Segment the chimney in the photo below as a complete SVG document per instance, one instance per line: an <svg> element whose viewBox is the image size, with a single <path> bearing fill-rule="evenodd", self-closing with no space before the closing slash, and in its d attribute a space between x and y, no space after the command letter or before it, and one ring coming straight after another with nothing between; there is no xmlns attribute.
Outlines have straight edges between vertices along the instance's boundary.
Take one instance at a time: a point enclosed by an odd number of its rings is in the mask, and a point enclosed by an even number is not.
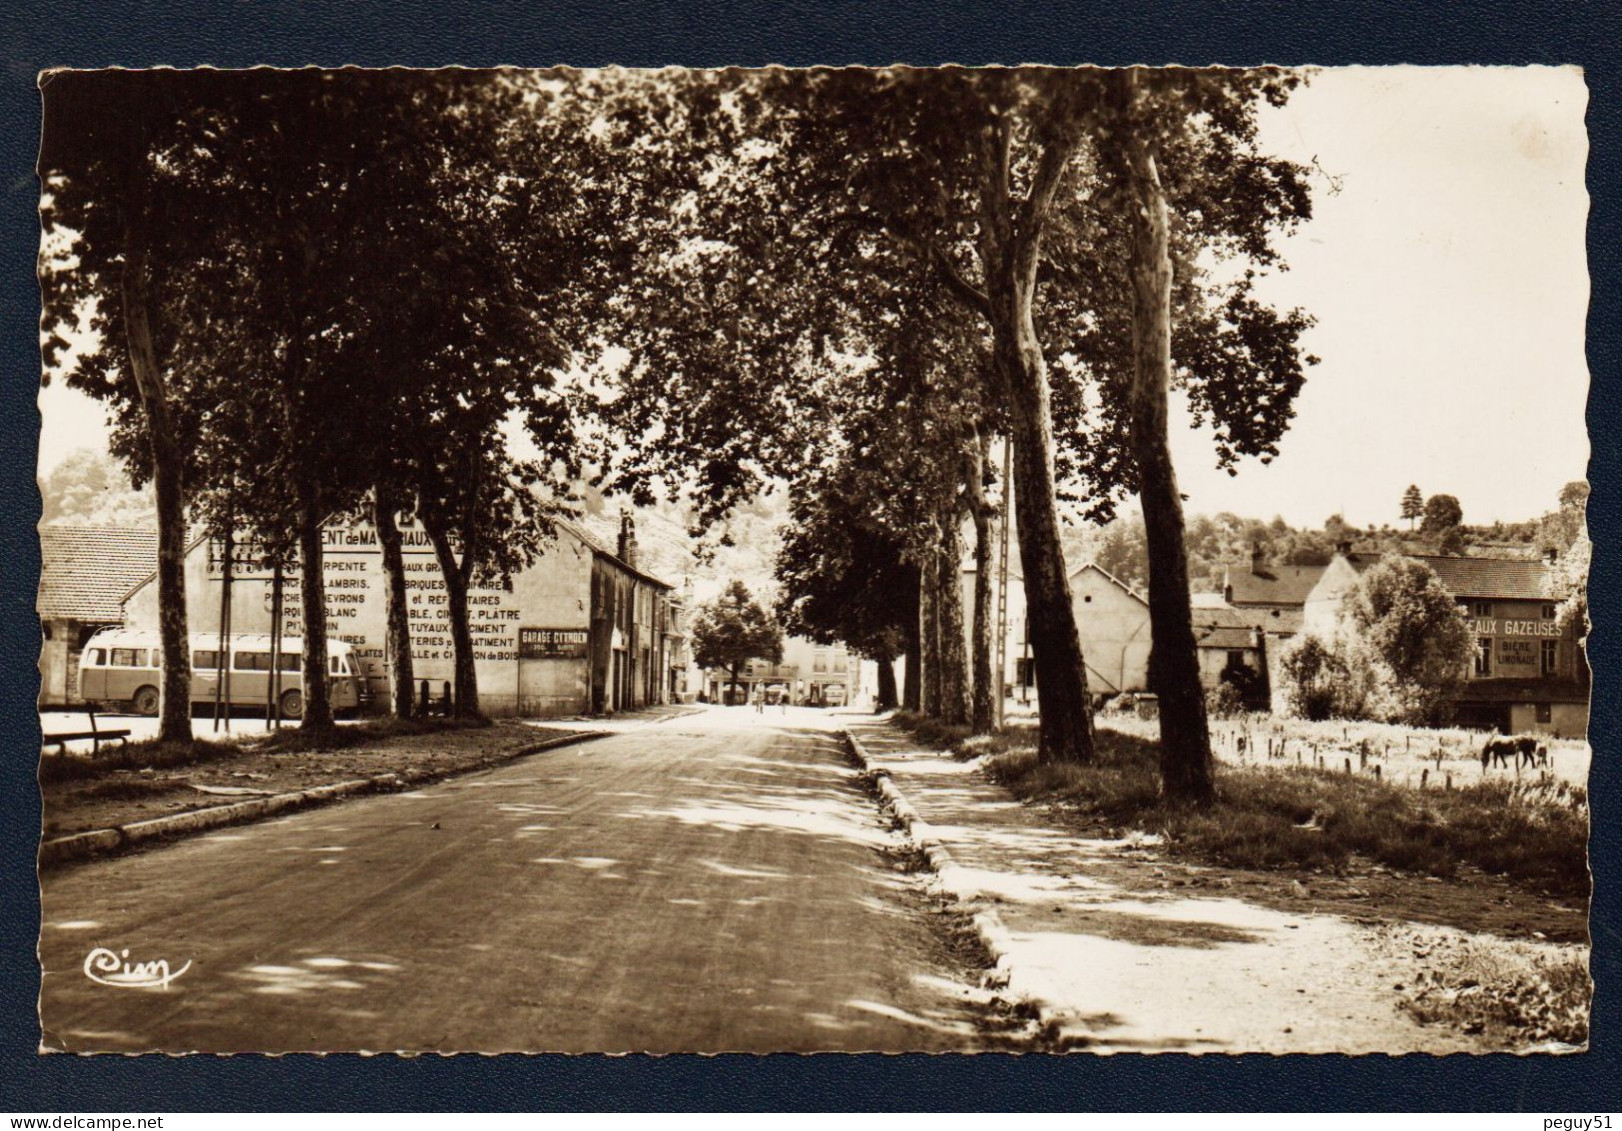
<svg viewBox="0 0 1622 1131"><path fill-rule="evenodd" d="M1264 554L1260 542L1253 542L1251 553L1251 573L1254 575L1260 575L1263 571Z"/></svg>
<svg viewBox="0 0 1622 1131"><path fill-rule="evenodd" d="M1560 550L1556 547L1547 547L1544 552L1544 558L1547 564L1554 565L1558 563L1560 559Z"/></svg>
<svg viewBox="0 0 1622 1131"><path fill-rule="evenodd" d="M618 540L618 550L617 555L620 560L633 569L637 568L637 544L634 526L634 520L629 512L622 512L621 523Z"/></svg>

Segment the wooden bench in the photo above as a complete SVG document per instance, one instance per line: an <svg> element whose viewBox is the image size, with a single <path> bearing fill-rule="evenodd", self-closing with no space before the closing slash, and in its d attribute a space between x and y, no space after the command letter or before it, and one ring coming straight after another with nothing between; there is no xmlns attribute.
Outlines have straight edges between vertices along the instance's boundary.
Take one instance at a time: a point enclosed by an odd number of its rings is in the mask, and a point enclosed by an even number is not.
<svg viewBox="0 0 1622 1131"><path fill-rule="evenodd" d="M98 727L96 710L93 705L87 703L84 708L90 723L90 730L46 734L42 735L42 746L56 746L58 754L65 754L67 742L89 739L93 742L92 754L99 753L100 742L116 740L122 744L131 734L130 729L106 729Z"/></svg>

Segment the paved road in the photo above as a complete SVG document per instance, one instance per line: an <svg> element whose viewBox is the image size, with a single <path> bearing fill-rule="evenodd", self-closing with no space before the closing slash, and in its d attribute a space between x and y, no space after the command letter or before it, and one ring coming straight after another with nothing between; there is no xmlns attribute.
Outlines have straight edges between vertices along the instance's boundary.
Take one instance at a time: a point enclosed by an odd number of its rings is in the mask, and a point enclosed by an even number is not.
<svg viewBox="0 0 1622 1131"><path fill-rule="evenodd" d="M887 1051L977 1048L977 1008L916 887L885 852L893 843L853 778L826 712L714 708L409 793L371 798L46 875L44 890L42 1022L46 1047L70 1050ZM95 947L188 969L164 989L99 985L85 975L86 958Z"/></svg>

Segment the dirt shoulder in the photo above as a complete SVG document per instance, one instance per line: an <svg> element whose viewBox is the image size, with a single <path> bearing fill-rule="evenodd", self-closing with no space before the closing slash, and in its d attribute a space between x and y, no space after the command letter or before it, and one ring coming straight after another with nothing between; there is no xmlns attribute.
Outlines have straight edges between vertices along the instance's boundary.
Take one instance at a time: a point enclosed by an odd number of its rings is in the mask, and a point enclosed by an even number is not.
<svg viewBox="0 0 1622 1131"><path fill-rule="evenodd" d="M1587 901L1458 862L1448 876L1411 872L1351 852L1323 862L1240 866L1197 850L1155 824L1154 789L1145 791L1141 822L1097 811L1098 792L1122 794L1138 780L1120 767L1047 790L1031 775L1011 789L986 758L967 758L877 720L851 727L956 859L949 885L969 909L995 909L1009 933L1011 988L1046 1006L1062 1045L1106 1051L1432 1052L1569 1051L1586 1043L1589 998Z"/></svg>
<svg viewBox="0 0 1622 1131"><path fill-rule="evenodd" d="M425 733L382 737L333 751L277 751L263 742L236 742L190 765L113 769L97 777L43 782L44 837L48 839L343 782L391 774L438 777L472 771L505 761L521 750L544 740L592 732L590 725L572 722L564 726L539 726L513 721L500 721L484 727L435 729Z"/></svg>

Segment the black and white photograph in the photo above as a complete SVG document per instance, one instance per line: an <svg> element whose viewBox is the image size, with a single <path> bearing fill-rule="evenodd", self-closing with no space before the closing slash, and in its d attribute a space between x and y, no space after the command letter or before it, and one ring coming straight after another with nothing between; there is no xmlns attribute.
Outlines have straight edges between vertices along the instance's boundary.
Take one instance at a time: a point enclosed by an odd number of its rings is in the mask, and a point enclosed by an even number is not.
<svg viewBox="0 0 1622 1131"><path fill-rule="evenodd" d="M48 69L39 75L39 852L40 1053L488 1053L1575 1054L1589 1049L1590 979L1587 84L1579 66Z"/></svg>

